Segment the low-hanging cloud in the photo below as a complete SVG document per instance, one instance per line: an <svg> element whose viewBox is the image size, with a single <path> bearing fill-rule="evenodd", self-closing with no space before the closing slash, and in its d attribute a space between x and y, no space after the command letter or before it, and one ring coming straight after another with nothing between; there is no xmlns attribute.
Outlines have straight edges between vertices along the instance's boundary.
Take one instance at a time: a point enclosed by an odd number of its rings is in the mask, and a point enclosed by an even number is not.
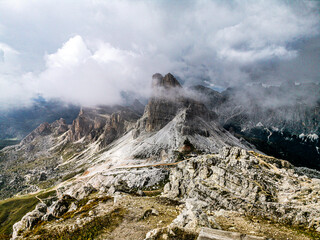
<svg viewBox="0 0 320 240"><path fill-rule="evenodd" d="M40 92L46 97L53 98L57 97L66 101L85 105L106 104L112 104L121 103L122 100L121 91L133 91L137 94L144 95L148 95L149 86L145 84L145 80L150 78L140 66L150 67L148 62L143 63L145 60L142 55L133 52L115 48L108 43L98 42L89 48L82 37L77 35L71 38L55 53L46 56L46 69L37 76L35 78L38 84Z"/></svg>
<svg viewBox="0 0 320 240"><path fill-rule="evenodd" d="M0 2L0 49L0 108L28 104L32 98L41 95L46 98L58 98L64 101L84 105L113 104L122 102L122 91L130 92L138 96L148 96L152 73L158 72L164 73L171 72L183 79L186 85L203 81L214 85L227 86L257 81L273 84L288 80L297 82L310 81L319 81L319 72L316 60L320 51L310 51L309 45L319 46L319 3L315 1L305 1L247 0L214 1L204 0L176 2L166 1L131 1L127 0L95 1L84 0L80 1L38 1L5 0ZM301 57L310 59L314 62L306 75L305 66L301 66ZM288 73L288 69L294 69L294 74Z"/></svg>

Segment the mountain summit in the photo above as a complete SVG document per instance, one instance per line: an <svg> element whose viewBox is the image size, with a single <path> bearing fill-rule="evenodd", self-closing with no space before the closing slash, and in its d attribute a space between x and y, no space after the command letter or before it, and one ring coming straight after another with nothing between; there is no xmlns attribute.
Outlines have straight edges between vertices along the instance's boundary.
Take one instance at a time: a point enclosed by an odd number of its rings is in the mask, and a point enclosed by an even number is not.
<svg viewBox="0 0 320 240"><path fill-rule="evenodd" d="M181 88L181 85L175 77L170 73L166 74L164 77L159 73L157 73L152 76L152 85L154 88L157 87L162 87L166 89L174 88L176 87Z"/></svg>

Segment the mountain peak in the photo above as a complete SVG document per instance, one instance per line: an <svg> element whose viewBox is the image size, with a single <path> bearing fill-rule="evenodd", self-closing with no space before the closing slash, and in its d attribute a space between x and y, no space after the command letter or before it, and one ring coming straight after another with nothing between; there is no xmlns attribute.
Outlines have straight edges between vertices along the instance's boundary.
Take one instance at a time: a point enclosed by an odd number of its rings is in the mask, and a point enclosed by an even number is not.
<svg viewBox="0 0 320 240"><path fill-rule="evenodd" d="M166 74L164 77L159 73L157 73L152 76L153 83L152 81L152 84L153 88L158 87L162 87L166 89L174 88L179 87L177 88L182 88L182 87L178 80L170 73Z"/></svg>

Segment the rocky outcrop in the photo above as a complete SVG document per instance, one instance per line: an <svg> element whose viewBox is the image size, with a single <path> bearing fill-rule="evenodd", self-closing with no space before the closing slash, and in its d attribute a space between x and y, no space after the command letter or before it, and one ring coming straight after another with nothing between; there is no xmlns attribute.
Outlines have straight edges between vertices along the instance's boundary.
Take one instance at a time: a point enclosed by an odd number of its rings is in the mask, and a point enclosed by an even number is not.
<svg viewBox="0 0 320 240"><path fill-rule="evenodd" d="M95 174L93 177L85 178L62 187L57 190L58 196L63 196L67 195L79 200L84 198L91 194L92 192L97 191L101 193L112 195L117 192L128 193L132 193L140 195L138 190L150 189L158 187L162 185L167 181L169 174L169 170L161 167L153 167L124 168L112 170Z"/></svg>
<svg viewBox="0 0 320 240"><path fill-rule="evenodd" d="M41 203L39 203L34 210L25 215L21 220L13 225L13 229L12 240L13 240L17 239L21 232L32 229L41 219L46 213L47 211L47 207L45 204Z"/></svg>
<svg viewBox="0 0 320 240"><path fill-rule="evenodd" d="M55 135L59 135L65 133L69 128L64 119L60 118L60 119L52 123L51 126L55 129L54 131Z"/></svg>
<svg viewBox="0 0 320 240"><path fill-rule="evenodd" d="M182 97L181 86L179 82L169 73L164 77L158 73L153 75L152 80L152 84L153 90L152 97L149 101L145 109L142 119L137 122L136 130L135 136L138 136L141 131L151 132L160 130L162 128L176 116L179 109L182 108Z"/></svg>
<svg viewBox="0 0 320 240"><path fill-rule="evenodd" d="M62 198L55 202L51 205L47 214L50 215L50 214L54 217L59 217L61 216L68 211L71 204L71 203L75 201L76 200L72 197L68 195L63 195Z"/></svg>
<svg viewBox="0 0 320 240"><path fill-rule="evenodd" d="M120 112L114 113L110 116L110 118L105 127L104 130L103 134L101 136L101 146L104 147L106 146L118 138L131 129L132 129L135 123L138 119L140 115L128 109L125 109Z"/></svg>
<svg viewBox="0 0 320 240"><path fill-rule="evenodd" d="M320 198L318 194L320 179L309 178L306 176L299 176L290 163L286 161L273 158L261 155L236 148L226 148L217 155L208 155L189 159L178 164L176 168L172 170L169 178L170 182L165 185L163 195L170 198L187 201L192 204L197 208L201 207L202 213L207 213L221 209L240 212L249 216L257 216L269 219L276 222L305 227L320 231L319 219L320 215ZM184 221L187 217L181 217L180 222ZM204 217L199 215L200 219L204 219ZM189 225L184 223L185 227Z"/></svg>
<svg viewBox="0 0 320 240"><path fill-rule="evenodd" d="M152 240L168 236L178 239L195 239L199 234L199 239L222 239L227 236L231 239L264 239L241 232L218 231L225 228L217 219L221 214L236 213L251 218L268 219L274 222L306 228L315 231L320 231L320 199L319 195L320 187L320 179L311 177L318 177L317 172L297 169L288 162L235 147L225 147L217 154L208 154L195 157L176 163L147 166L124 167L92 174L87 173L77 179L57 189L59 200L48 204L48 207L40 205L33 211L29 213L18 223L14 227L14 235L17 239L34 226L39 220L44 221L44 225L52 226L58 223L63 225L65 214L77 212L81 213L86 208L87 214L84 222L93 219L100 199L113 199L113 206L120 207L124 199L138 198L155 189L159 191L164 184L162 196L156 201L174 204L179 212L167 223L148 232L145 239ZM139 217L139 221L148 221L154 218L163 217L164 213L151 206L145 209ZM99 198L89 200L83 208L78 204L93 196ZM78 217L69 221L71 225L83 221ZM51 221L54 219L61 219L58 221ZM224 220L225 225L230 224Z"/></svg>
<svg viewBox="0 0 320 240"><path fill-rule="evenodd" d="M23 232L30 230L37 224L41 221L50 221L54 219L57 219L67 212L71 208L72 204L77 200L68 195L64 195L58 200L52 203L49 207L44 203L39 203L34 210L28 213L18 222L13 225L13 229L12 240L19 239L24 239Z"/></svg>
<svg viewBox="0 0 320 240"><path fill-rule="evenodd" d="M80 112L78 117L74 120L70 130L68 134L71 141L77 141L83 138L87 141L91 142L95 141L99 139L102 148L106 146L130 129L140 116L138 112L141 112L141 107L136 101L134 106L131 110L129 107L118 106L110 107L105 106L101 106L97 108L82 108Z"/></svg>
<svg viewBox="0 0 320 240"><path fill-rule="evenodd" d="M24 145L29 143L37 137L46 136L54 133L55 135L59 135L65 132L69 129L67 124L66 124L65 120L61 118L62 119L57 120L54 122L50 124L46 122L44 123L43 123L28 135L21 141L20 145Z"/></svg>
<svg viewBox="0 0 320 240"><path fill-rule="evenodd" d="M83 108L82 108L78 116L73 122L69 133L69 137L71 141L77 141L85 137L89 140L93 140L95 139L101 134L102 130L106 123L106 119L98 114L95 114L96 110L97 109Z"/></svg>
<svg viewBox="0 0 320 240"><path fill-rule="evenodd" d="M196 199L187 199L185 203L185 207L182 211L177 217L170 225L171 229L175 227L188 229L189 231L198 232L200 227L205 227L217 229L218 229L222 228L215 222L214 217L210 216L207 215L204 210L208 207L208 203L207 202Z"/></svg>

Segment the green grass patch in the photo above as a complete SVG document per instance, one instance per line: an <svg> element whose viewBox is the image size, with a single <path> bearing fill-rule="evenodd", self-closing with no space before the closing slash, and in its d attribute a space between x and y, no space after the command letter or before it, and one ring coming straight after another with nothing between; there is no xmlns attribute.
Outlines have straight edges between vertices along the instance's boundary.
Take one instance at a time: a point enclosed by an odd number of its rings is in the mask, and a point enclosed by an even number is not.
<svg viewBox="0 0 320 240"><path fill-rule="evenodd" d="M33 210L38 202L40 201L33 196L28 196L30 197L14 198L9 199L1 201L0 202L0 233L1 239L9 239L12 232L12 228L13 224L21 220L22 217L27 213Z"/></svg>
<svg viewBox="0 0 320 240"><path fill-rule="evenodd" d="M44 199L51 197L56 196L56 191L54 190L50 190L52 191L47 191L43 193L38 194L37 196L41 199L43 200Z"/></svg>
<svg viewBox="0 0 320 240"><path fill-rule="evenodd" d="M47 189L55 185L58 180L57 178L51 178L53 179L49 179L44 181L37 182L39 183L36 182L37 186L41 189Z"/></svg>

